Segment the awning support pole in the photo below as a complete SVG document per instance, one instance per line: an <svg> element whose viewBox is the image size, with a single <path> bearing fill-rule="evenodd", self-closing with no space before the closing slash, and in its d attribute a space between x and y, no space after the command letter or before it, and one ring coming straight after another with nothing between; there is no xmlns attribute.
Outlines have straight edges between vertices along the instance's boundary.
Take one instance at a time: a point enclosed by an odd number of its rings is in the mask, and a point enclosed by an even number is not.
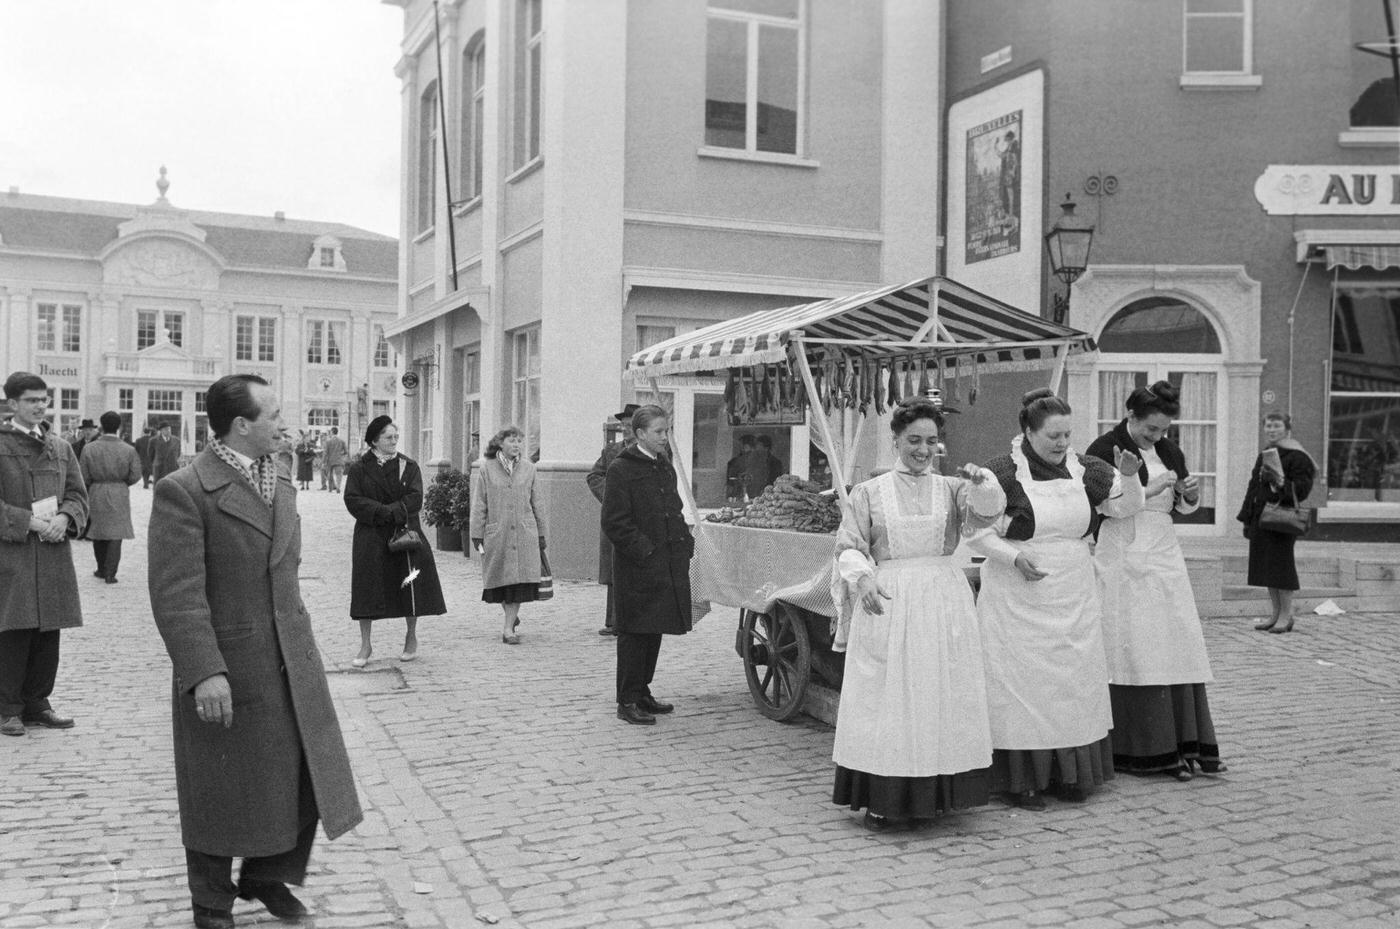
<svg viewBox="0 0 1400 929"><path fill-rule="evenodd" d="M817 389L810 368L801 331L792 332L790 342L795 348L798 369L805 388L809 408L814 414L820 432L828 450L829 457L836 459L829 461L836 491L844 511L848 502L848 498L845 485L844 464L841 460L844 450L835 442L828 419L820 403Z"/></svg>
<svg viewBox="0 0 1400 929"><path fill-rule="evenodd" d="M1058 357L1052 373L1050 388L1054 393L1058 395L1061 381L1063 376L1070 347L1066 344L1061 351L1057 353Z"/></svg>
<svg viewBox="0 0 1400 929"><path fill-rule="evenodd" d="M673 428L667 434L672 464L678 476L681 493L693 522L698 524L700 517L688 471L678 451ZM661 394L657 378L652 376L650 383L653 395L660 406ZM670 422L674 425L674 409L667 411Z"/></svg>

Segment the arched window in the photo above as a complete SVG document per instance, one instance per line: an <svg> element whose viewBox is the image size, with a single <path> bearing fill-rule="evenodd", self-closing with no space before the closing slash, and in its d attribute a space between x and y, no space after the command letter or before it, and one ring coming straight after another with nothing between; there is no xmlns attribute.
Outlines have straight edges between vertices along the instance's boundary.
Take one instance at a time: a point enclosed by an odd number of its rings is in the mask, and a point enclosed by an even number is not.
<svg viewBox="0 0 1400 929"><path fill-rule="evenodd" d="M484 110L485 57L486 51L484 31L478 31L467 44L463 52L462 73L461 165L462 173L461 182L462 200L472 200L482 194L482 166Z"/></svg>
<svg viewBox="0 0 1400 929"><path fill-rule="evenodd" d="M437 82L431 82L420 96L418 120L417 231L422 232L433 227L435 220L435 210L437 123Z"/></svg>
<svg viewBox="0 0 1400 929"><path fill-rule="evenodd" d="M1200 354L1221 354L1221 346L1214 327L1202 313L1182 301L1167 297L1148 297L1133 302L1117 312L1107 324L1098 340L1099 349L1105 353Z"/></svg>

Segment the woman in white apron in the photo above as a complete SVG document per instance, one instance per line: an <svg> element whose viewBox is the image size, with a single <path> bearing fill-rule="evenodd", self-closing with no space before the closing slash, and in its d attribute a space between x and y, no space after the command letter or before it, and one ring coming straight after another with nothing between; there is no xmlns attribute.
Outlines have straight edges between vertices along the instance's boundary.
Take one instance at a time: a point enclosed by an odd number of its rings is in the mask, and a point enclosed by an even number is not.
<svg viewBox="0 0 1400 929"><path fill-rule="evenodd" d="M1006 513L994 528L977 533L970 544L985 555L978 609L986 653L989 713L994 748L993 783L1012 794L1017 805L1037 811L1046 808L1042 793L1054 784L1061 798L1079 803L1091 788L1113 777L1109 734L1112 724L1097 583L1087 538L1095 511L1116 517L1130 515L1143 505L1142 487L1137 481L1121 482L1120 474L1135 474L1140 464L1133 452L1119 453L1117 470L1097 459L1083 459L1070 449L1070 406L1045 387L1025 394L1020 419L1022 434L1013 439L1011 454L987 462L1008 496Z"/></svg>
<svg viewBox="0 0 1400 929"><path fill-rule="evenodd" d="M1213 679L1188 573L1172 522L1172 510L1187 515L1199 509L1199 481L1189 473L1181 449L1165 435L1181 409L1177 389L1167 381L1135 389L1125 402L1130 415L1090 445L1086 454L1111 462L1117 450L1132 451L1143 459L1137 477L1145 489L1145 508L1131 517L1106 519L1100 526L1095 553L1103 611L1104 637L1109 670L1114 769L1138 774L1167 773L1183 781L1191 780L1195 764L1208 774L1223 771L1206 694L1206 684Z"/></svg>
<svg viewBox="0 0 1400 929"><path fill-rule="evenodd" d="M874 830L933 817L939 812L986 804L989 795L987 768L991 761L983 658L975 606L965 574L951 556L962 536L997 519L1005 504L1004 493L990 472L968 464L962 478L938 475L934 465L943 417L934 405L919 399L898 405L891 421L900 464L893 470L854 487L837 537L835 594L842 618L835 649L847 651L833 752L836 769L833 802L867 812L863 823Z"/></svg>

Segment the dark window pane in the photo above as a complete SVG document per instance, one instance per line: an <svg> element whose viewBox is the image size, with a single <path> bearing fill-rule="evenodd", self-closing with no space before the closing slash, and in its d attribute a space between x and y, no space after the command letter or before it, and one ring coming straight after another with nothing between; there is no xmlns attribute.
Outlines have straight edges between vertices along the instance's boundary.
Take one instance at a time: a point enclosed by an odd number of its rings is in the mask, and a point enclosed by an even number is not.
<svg viewBox="0 0 1400 929"><path fill-rule="evenodd" d="M1330 431L1328 447L1328 483L1331 499L1373 500L1379 498L1400 500L1400 395L1390 397L1361 398L1334 396L1331 401Z"/></svg>
<svg viewBox="0 0 1400 929"><path fill-rule="evenodd" d="M1105 328L1099 342L1100 351L1116 353L1169 353L1218 354L1222 351L1219 340L1212 325L1199 311L1181 302L1167 298L1153 297L1136 301L1118 312Z"/></svg>
<svg viewBox="0 0 1400 929"><path fill-rule="evenodd" d="M1400 291L1338 294L1333 329L1333 350L1331 384L1333 391L1400 393Z"/></svg>
<svg viewBox="0 0 1400 929"><path fill-rule="evenodd" d="M757 149L761 151L795 154L797 150L798 63L798 32L793 29L768 27L760 27L759 32Z"/></svg>
<svg viewBox="0 0 1400 929"><path fill-rule="evenodd" d="M706 144L720 147L745 148L746 116L747 28L744 23L712 18L708 24L705 122L706 126Z"/></svg>

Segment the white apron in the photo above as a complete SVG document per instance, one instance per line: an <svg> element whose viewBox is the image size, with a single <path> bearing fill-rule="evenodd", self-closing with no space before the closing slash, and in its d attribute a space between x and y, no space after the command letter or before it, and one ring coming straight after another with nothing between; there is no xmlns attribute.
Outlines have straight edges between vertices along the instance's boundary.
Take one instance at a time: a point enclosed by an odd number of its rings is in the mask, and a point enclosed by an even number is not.
<svg viewBox="0 0 1400 929"><path fill-rule="evenodd" d="M1148 499L1145 508L1127 519L1106 519L1102 525L1095 553L1103 612L1104 640L1111 684L1138 686L1209 682L1213 679L1188 573L1169 511L1175 496L1168 490ZM1149 477L1155 476L1156 468L1149 468Z"/></svg>
<svg viewBox="0 0 1400 929"><path fill-rule="evenodd" d="M1030 558L1048 577L1028 582L1014 566L990 559L983 563L978 608L987 663L988 703L993 745L999 749L1025 750L1067 748L1090 744L1104 738L1112 726L1100 608L1093 560L1083 535L1089 528L1091 509L1084 492L1083 468L1072 450L1066 456L1070 479L1034 481L1018 444L1012 448L1019 482L1029 498L1035 515L1035 537L1026 541L1004 540Z"/></svg>
<svg viewBox="0 0 1400 929"><path fill-rule="evenodd" d="M876 578L892 599L884 601L884 615L871 616L856 602L847 649L832 760L843 767L881 776L924 777L986 768L991 762L984 666L975 604L964 573L951 556L941 555L948 518L947 497L937 477L929 477L924 485L933 500L931 516L901 516L892 471L876 479L892 557L877 566Z"/></svg>

